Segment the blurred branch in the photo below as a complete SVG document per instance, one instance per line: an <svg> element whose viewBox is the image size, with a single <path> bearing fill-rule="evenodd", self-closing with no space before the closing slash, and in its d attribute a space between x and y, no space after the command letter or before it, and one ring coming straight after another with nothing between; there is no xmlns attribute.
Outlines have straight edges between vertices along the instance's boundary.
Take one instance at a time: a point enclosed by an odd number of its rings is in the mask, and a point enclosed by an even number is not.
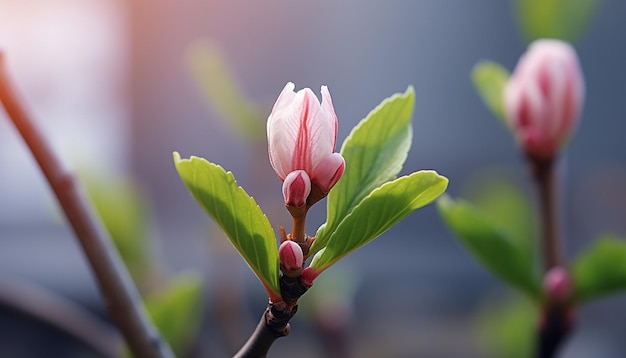
<svg viewBox="0 0 626 358"><path fill-rule="evenodd" d="M132 353L137 357L169 357L173 356L169 347L154 327L146 313L137 290L112 243L92 207L86 199L74 176L66 170L40 131L28 115L18 99L7 72L4 56L0 52L0 100L4 106L8 115L24 139L50 185L78 239L95 275L107 309L112 319L120 329Z"/></svg>
<svg viewBox="0 0 626 358"><path fill-rule="evenodd" d="M21 282L5 278L0 278L0 304L29 316L39 321L47 323L56 328L63 331L79 340L104 357L112 357L118 355L122 343L121 338L116 331L89 312L70 302L58 296L37 287Z"/></svg>

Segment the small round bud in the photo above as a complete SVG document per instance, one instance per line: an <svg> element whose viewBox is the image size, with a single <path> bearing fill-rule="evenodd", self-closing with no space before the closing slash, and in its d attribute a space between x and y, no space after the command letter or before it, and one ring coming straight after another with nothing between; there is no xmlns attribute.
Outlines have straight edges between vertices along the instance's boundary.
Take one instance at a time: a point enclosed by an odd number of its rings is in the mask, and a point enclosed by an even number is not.
<svg viewBox="0 0 626 358"><path fill-rule="evenodd" d="M285 206L300 208L304 206L311 191L311 182L307 173L303 170L297 170L288 174L283 183L283 187L282 188L285 201Z"/></svg>
<svg viewBox="0 0 626 358"><path fill-rule="evenodd" d="M570 298L572 293L572 285L571 278L568 272L565 268L557 266L551 269L545 274L543 282L544 290L549 300L556 302L564 302Z"/></svg>
<svg viewBox="0 0 626 358"><path fill-rule="evenodd" d="M289 240L282 242L279 248L279 257L281 266L287 271L298 271L302 269L303 263L303 252L300 246L296 242Z"/></svg>
<svg viewBox="0 0 626 358"><path fill-rule="evenodd" d="M308 267L304 269L300 278L300 280L305 286L310 287L312 286L313 282L318 275L320 274L310 267Z"/></svg>

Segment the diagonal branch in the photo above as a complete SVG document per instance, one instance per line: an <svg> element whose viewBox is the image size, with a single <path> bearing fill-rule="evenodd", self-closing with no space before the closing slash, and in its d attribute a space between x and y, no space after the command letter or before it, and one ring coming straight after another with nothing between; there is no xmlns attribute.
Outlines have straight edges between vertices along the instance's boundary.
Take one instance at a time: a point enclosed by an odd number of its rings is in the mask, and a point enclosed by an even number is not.
<svg viewBox="0 0 626 358"><path fill-rule="evenodd" d="M21 104L8 76L4 56L0 52L0 99L7 113L29 148L56 196L90 264L104 299L105 306L111 318L121 331L131 351L136 358L173 357L171 350L155 328L147 315L138 292L104 228L74 177L63 165L50 146L43 135L30 118Z"/></svg>

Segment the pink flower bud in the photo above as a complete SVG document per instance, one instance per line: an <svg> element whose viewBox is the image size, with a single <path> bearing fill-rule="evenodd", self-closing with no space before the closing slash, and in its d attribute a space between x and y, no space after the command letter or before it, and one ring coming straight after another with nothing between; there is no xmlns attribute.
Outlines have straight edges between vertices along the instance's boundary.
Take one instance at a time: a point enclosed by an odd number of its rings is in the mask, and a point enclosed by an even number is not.
<svg viewBox="0 0 626 358"><path fill-rule="evenodd" d="M289 207L295 207L299 208L304 206L311 191L311 183L308 174L302 170L297 170L288 174L283 183L283 194L285 201L285 205Z"/></svg>
<svg viewBox="0 0 626 358"><path fill-rule="evenodd" d="M559 267L554 267L548 271L544 277L543 284L547 297L554 302L563 302L570 298L572 291L572 284L570 276L566 269Z"/></svg>
<svg viewBox="0 0 626 358"><path fill-rule="evenodd" d="M303 253L301 247L295 241L287 240L282 243L279 248L279 255L280 263L285 269L290 271L294 271L302 269L303 263Z"/></svg>
<svg viewBox="0 0 626 358"><path fill-rule="evenodd" d="M279 178L284 182L291 171L303 170L308 174L311 184L327 194L343 174L345 163L340 154L334 153L337 134L337 119L328 90L326 86L321 87L322 100L321 104L309 87L294 93L295 84L289 82L284 88L274 106L267 123L268 151L271 164Z"/></svg>
<svg viewBox="0 0 626 358"><path fill-rule="evenodd" d="M313 282L319 275L319 273L310 267L308 267L304 269L300 278L300 281L305 285L309 287L311 287L313 283Z"/></svg>
<svg viewBox="0 0 626 358"><path fill-rule="evenodd" d="M563 144L567 141L578 122L584 99L584 79L575 50L567 43L557 40L539 40L532 43L525 54L521 57L505 88L504 101L507 120L523 150L529 155L541 159L552 159Z"/></svg>

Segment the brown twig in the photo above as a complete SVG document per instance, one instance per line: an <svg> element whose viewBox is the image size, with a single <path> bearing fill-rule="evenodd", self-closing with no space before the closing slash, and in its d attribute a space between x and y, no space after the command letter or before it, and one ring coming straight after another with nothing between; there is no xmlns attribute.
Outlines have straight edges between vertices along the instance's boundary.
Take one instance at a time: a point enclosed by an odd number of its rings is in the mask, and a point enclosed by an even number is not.
<svg viewBox="0 0 626 358"><path fill-rule="evenodd" d="M541 227L541 238L543 253L544 268L546 271L561 264L560 241L558 227L558 219L556 203L556 183L554 173L554 160L530 159L531 170L538 192Z"/></svg>
<svg viewBox="0 0 626 358"><path fill-rule="evenodd" d="M562 265L561 248L559 231L558 214L556 200L556 183L554 165L554 157L548 160L529 156L530 171L536 185L538 193L539 210L541 225L541 243L542 247L544 272L548 272L552 268ZM554 357L572 329L572 324L570 314L570 307L561 302L552 302L552 298L548 296L541 313L542 318L537 334L537 358L549 358Z"/></svg>
<svg viewBox="0 0 626 358"><path fill-rule="evenodd" d="M233 358L262 358L266 357L269 350L272 345L277 339L288 335L290 331L289 321L296 314L298 306L298 299L310 288L304 284L297 278L292 278L282 275L280 281L281 294L283 301L275 303L270 302L262 316L260 321L255 330L244 345Z"/></svg>
<svg viewBox="0 0 626 358"><path fill-rule="evenodd" d="M88 346L103 357L111 357L119 355L122 339L114 328L102 322L99 318L62 298L33 285L5 278L0 278L0 304L13 310L18 311L39 321L44 322L74 337Z"/></svg>
<svg viewBox="0 0 626 358"><path fill-rule="evenodd" d="M151 322L144 308L138 292L102 224L86 199L75 178L62 164L43 135L30 118L21 104L12 85L7 72L4 56L0 52L0 99L7 113L29 148L57 198L89 262L103 296L106 308L113 321L120 329L132 353L138 358L161 357L173 357L170 347L162 338Z"/></svg>

